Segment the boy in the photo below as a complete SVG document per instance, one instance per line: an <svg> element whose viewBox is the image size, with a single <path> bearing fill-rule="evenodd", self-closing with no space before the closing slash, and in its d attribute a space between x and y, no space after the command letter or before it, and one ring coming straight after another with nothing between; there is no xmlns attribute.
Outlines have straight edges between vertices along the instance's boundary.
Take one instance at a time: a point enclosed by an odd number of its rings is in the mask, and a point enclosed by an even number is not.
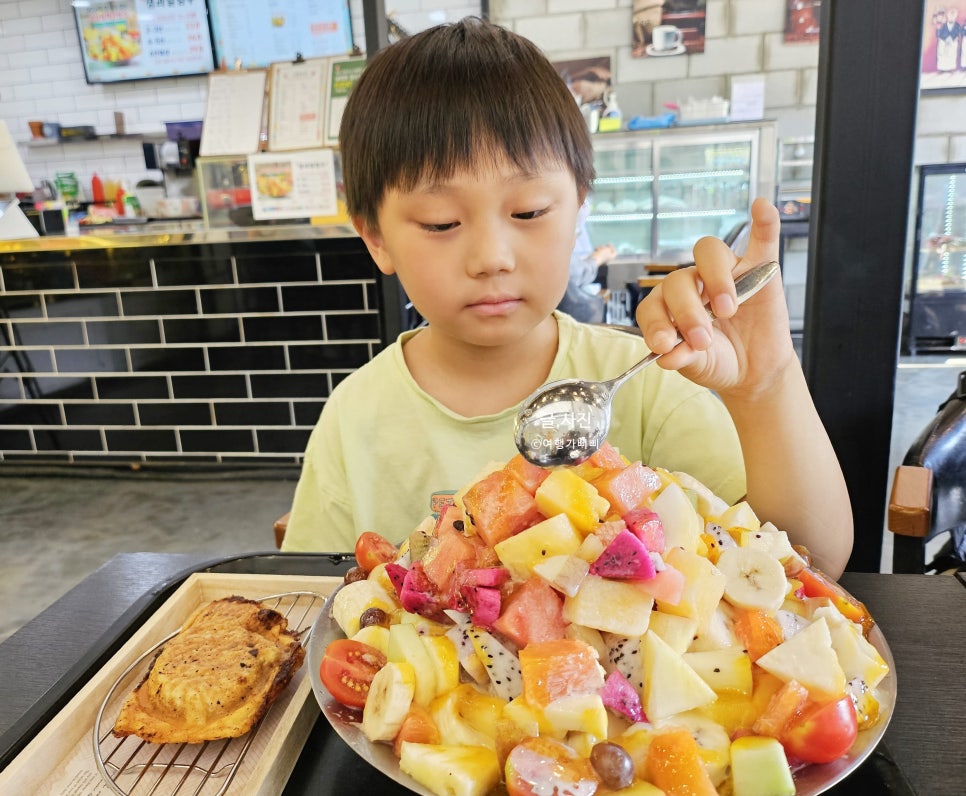
<svg viewBox="0 0 966 796"><path fill-rule="evenodd" d="M533 43L490 23L470 19L422 32L388 47L372 60L350 96L341 125L340 144L349 213L381 272L395 273L428 325L401 338L335 388L310 439L282 550L352 551L358 533L373 529L397 543L491 462L514 456L513 419L522 400L547 380L573 376L601 380L621 373L650 349L666 353L680 328L687 342L627 383L616 396L610 442L629 459L691 474L731 503L746 496L758 513L810 548L818 565L836 577L845 566L852 544L851 514L844 479L809 396L790 338L783 291L777 278L734 314L734 275L777 256L779 224L777 211L762 199L755 202L748 252L740 262L722 241L703 238L695 247L696 267L673 272L640 306L636 318L645 338L583 324L554 311L566 287L577 215L593 179L593 151L577 104L549 62ZM708 299L720 320L713 328L703 307Z"/></svg>

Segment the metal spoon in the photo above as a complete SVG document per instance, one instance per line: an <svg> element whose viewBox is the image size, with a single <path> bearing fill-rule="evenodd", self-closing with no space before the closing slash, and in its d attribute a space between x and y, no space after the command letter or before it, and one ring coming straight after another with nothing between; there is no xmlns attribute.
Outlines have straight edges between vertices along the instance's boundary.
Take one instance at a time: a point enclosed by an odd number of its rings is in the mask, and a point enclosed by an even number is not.
<svg viewBox="0 0 966 796"><path fill-rule="evenodd" d="M515 423L515 445L527 460L542 467L579 464L595 453L606 439L610 426L613 395L626 381L661 356L653 352L616 378L601 382L586 381L572 378L551 382L540 387L523 402ZM760 290L780 270L777 261L756 266L736 280L737 303L741 304ZM715 315L708 309L709 316L715 321ZM679 335L675 346L683 341Z"/></svg>

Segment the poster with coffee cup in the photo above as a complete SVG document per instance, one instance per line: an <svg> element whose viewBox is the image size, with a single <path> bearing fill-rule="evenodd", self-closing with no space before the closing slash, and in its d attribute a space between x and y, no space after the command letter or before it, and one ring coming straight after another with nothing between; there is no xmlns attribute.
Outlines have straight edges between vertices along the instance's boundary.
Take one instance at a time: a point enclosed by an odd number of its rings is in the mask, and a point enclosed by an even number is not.
<svg viewBox="0 0 966 796"><path fill-rule="evenodd" d="M706 0L632 0L632 56L637 57L661 57L700 53L705 49Z"/></svg>

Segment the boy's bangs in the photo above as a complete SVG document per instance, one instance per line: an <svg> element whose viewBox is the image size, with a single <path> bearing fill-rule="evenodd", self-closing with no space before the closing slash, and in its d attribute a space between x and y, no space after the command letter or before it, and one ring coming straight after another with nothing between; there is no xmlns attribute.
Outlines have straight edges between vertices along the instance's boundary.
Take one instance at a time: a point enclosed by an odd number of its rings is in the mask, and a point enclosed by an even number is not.
<svg viewBox="0 0 966 796"><path fill-rule="evenodd" d="M390 169L386 179L388 185L406 191L412 190L422 183L444 181L460 172L485 170L510 162L522 172L533 173L548 165L572 167L585 159L562 127L559 117L547 112L546 105L520 102L519 97L479 98L464 94L460 97L436 97L418 105L428 110L399 118L397 171ZM577 182L588 179L584 173L576 173Z"/></svg>

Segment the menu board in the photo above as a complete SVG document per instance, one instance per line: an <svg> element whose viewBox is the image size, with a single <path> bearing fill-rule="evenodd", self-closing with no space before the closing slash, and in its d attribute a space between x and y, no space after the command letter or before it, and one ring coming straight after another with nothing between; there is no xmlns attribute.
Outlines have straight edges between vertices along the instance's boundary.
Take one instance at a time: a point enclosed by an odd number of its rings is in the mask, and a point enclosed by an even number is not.
<svg viewBox="0 0 966 796"><path fill-rule="evenodd" d="M210 73L215 68L205 0L89 0L89 3L72 3L87 82L92 84Z"/></svg>
<svg viewBox="0 0 966 796"><path fill-rule="evenodd" d="M216 61L223 68L265 68L278 61L294 61L299 54L305 59L347 54L353 49L352 30L348 4L345 0L208 0Z"/></svg>

